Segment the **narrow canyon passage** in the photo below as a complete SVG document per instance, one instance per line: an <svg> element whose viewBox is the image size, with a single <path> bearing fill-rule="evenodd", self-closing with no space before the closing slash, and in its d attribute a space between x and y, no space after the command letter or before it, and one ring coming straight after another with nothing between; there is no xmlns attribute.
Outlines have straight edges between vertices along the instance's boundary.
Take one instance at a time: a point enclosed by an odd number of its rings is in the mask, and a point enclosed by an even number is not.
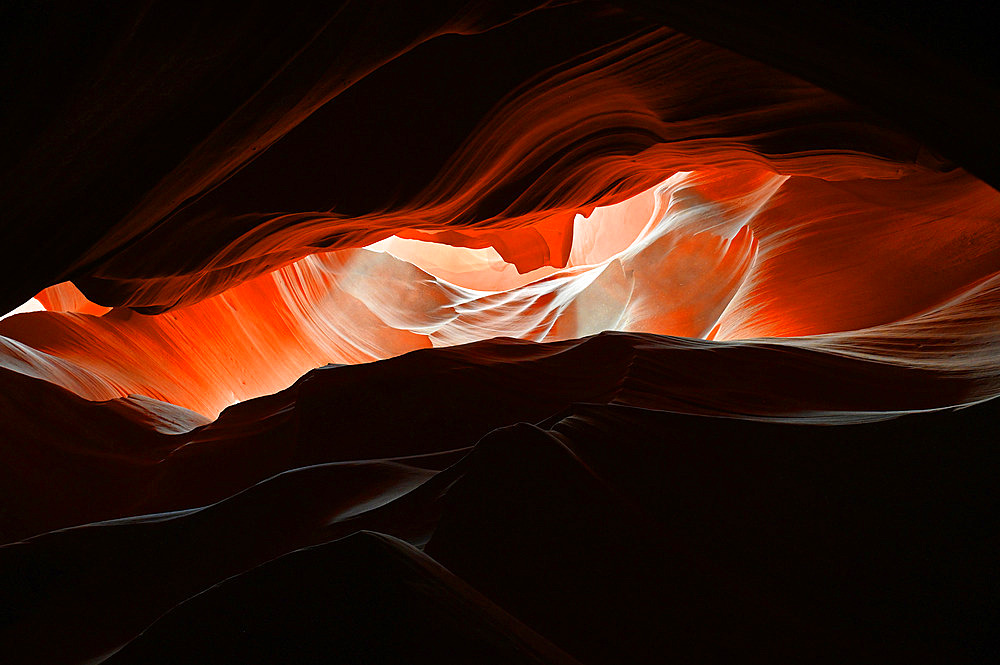
<svg viewBox="0 0 1000 665"><path fill-rule="evenodd" d="M4 126L13 130L0 156L0 280L0 632L2 663L473 663L994 662L998 655L995 571L1000 373L999 71L989 65L993 22L953 6L905 11L773 3L608 1L365 2L188 6L158 1L108 6L14 4L0 11Z"/></svg>

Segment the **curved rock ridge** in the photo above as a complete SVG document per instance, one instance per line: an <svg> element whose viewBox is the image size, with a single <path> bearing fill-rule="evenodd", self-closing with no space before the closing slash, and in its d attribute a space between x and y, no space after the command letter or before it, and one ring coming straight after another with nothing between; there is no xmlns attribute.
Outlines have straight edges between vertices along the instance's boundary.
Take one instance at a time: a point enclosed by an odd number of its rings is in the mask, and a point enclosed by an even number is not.
<svg viewBox="0 0 1000 665"><path fill-rule="evenodd" d="M982 320L982 307L996 312L999 276L967 293L947 315L935 310L896 324L849 333L780 340L720 342L631 333L604 333L579 340L539 343L507 338L418 351L375 363L334 366L311 371L287 390L229 407L213 422L172 404L134 397L95 404L49 382L3 369L5 426L3 501L8 507L0 532L6 541L53 529L96 520L192 507L220 500L282 470L323 463L373 459L423 459L432 469L450 463L490 430L519 422L539 422L577 403L618 404L654 410L776 422L840 424L878 421L910 413L973 405L1000 395L996 356L998 325ZM42 422L33 415L39 407L52 413Z"/></svg>
<svg viewBox="0 0 1000 665"><path fill-rule="evenodd" d="M43 382L28 385L90 413L86 429L51 423L34 429L33 449L51 440L76 445L73 465L89 498L74 505L128 516L62 529L0 548L0 579L5 599L0 634L15 662L104 662L143 662L153 652L220 663L253 644L265 654L382 653L385 648L437 653L471 631L497 651L496 629L544 662L567 662L561 650L588 664L696 652L715 663L745 649L776 657L818 656L820 662L838 662L851 653L943 655L967 663L988 646L991 608L981 578L992 565L992 547L968 515L997 508L992 485L999 465L987 429L996 417L996 402L871 421L861 413L810 423L686 414L679 398L661 400L645 379L607 377L603 395L589 395L581 358L615 359L633 367L664 353L710 372L715 360L682 344L664 348L662 338L615 334L593 338L585 344L478 343L489 362L460 362L468 347L423 351L377 364L319 370L288 392L233 407L215 423L190 434L137 437L126 418ZM728 346L746 361L724 364L748 372L774 366L798 386L812 386L812 406L826 402L846 384L828 385L830 367L792 348ZM868 362L855 363L854 382L912 404L940 380ZM440 381L443 372L455 379L447 405L427 399L388 419L378 399L393 396L361 387L372 382L420 389ZM557 375L568 388L576 371L578 404L545 402L539 377ZM762 391L756 413L787 410L788 391ZM512 394L502 388L512 373L535 377L536 394ZM412 611L465 618L430 631ZM388 534L423 550L424 555L385 536L342 538L364 530ZM63 477L61 508L72 506L72 480ZM894 534L891 546L871 547L885 529ZM138 474L154 449L167 457ZM36 512L53 490L50 484L32 502ZM50 449L43 458L51 470L63 466ZM430 593L414 605L411 592ZM630 610L635 621L613 620Z"/></svg>
<svg viewBox="0 0 1000 665"><path fill-rule="evenodd" d="M454 248L433 242L398 238L361 249L316 254L194 305L152 317L118 308L101 316L83 314L102 311L68 284L46 289L37 299L55 311L11 315L0 323L5 342L5 366L53 381L90 400L140 395L179 405L213 418L229 404L281 390L316 365L368 362L422 348L460 344L500 336L539 341L573 339L610 329L722 340L823 334L897 323L928 309L960 307L958 294L1000 270L1000 195L964 173L917 175L891 181L855 180L833 183L814 178L779 176L765 169L734 168L678 173L633 198L574 220L574 239L564 266L521 273L494 250ZM946 224L951 235L937 242Z"/></svg>
<svg viewBox="0 0 1000 665"><path fill-rule="evenodd" d="M248 12L236 24L221 10L204 9L195 20L165 3L155 3L143 16L92 17L110 38L87 53L102 62L100 74L83 69L81 88L52 93L52 121L18 137L23 150L12 154L1 200L14 217L10 242L28 253L11 266L11 308L46 286L70 279L98 304L157 312L199 300L322 249L361 247L405 229L448 233L450 243L494 247L523 270L561 263L574 214L627 199L677 171L742 163L765 164L781 173L834 179L881 178L946 166L881 118L799 79L603 3L443 3L433 14L396 6L389 21L381 14L396 3L376 2L319 17L323 10ZM170 68L154 66L175 38L185 45ZM257 48L262 30L273 36L264 52ZM518 230L534 225L548 230L526 235Z"/></svg>

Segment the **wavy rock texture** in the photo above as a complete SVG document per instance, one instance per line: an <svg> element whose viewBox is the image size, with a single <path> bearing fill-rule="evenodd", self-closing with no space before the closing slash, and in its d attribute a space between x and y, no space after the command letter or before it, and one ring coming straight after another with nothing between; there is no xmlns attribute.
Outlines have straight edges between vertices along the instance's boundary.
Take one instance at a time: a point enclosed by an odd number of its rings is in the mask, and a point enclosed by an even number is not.
<svg viewBox="0 0 1000 665"><path fill-rule="evenodd" d="M932 14L891 24L860 10L766 3L751 12L732 3L454 2L427 7L389 1L294 7L268 2L191 9L172 4L44 11L26 4L5 10L5 127L18 127L0 165L5 297L0 325L0 659L13 663L294 662L573 663L672 662L994 662L997 656L995 436L1000 376L1000 209L991 105L1000 87L975 57L975 42L926 38L949 24Z"/></svg>

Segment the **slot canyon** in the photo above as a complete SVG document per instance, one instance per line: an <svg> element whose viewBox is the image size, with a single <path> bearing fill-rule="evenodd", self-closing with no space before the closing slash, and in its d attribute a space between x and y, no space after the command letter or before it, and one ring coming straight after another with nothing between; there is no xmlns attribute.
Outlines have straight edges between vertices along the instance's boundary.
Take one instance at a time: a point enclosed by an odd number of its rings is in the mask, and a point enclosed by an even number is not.
<svg viewBox="0 0 1000 665"><path fill-rule="evenodd" d="M784 1L492 0L194 3L45 3L17 0L0 8L2 104L0 356L0 663L561 663L924 662L989 663L1000 657L998 400L1000 375L1000 66L989 14L980 2L921 7L879 2L862 7Z"/></svg>

